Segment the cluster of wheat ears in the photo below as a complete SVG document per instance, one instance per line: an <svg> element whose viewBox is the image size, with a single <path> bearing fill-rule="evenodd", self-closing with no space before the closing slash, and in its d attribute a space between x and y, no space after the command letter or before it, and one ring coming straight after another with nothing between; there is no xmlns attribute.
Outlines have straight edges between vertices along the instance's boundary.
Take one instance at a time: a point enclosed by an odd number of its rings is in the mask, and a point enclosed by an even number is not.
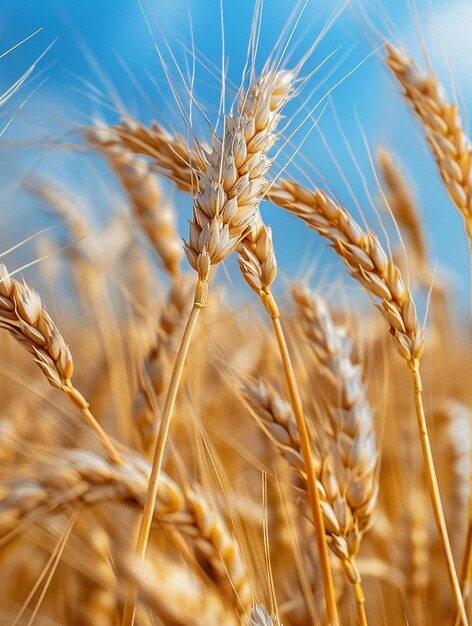
<svg viewBox="0 0 472 626"><path fill-rule="evenodd" d="M402 234L403 253L358 220L326 190L298 182L278 169L274 156L285 105L302 91L304 60L288 69L275 54L258 73L250 62L235 96L206 143L171 132L156 120L150 126L132 118L90 125L82 131L83 147L107 162L127 196L129 211L124 228L121 217L102 233L95 232L74 200L61 187L35 179L28 190L62 220L71 237L64 256L76 291L64 319L53 319L37 292L12 268L0 264L0 329L2 415L0 426L0 624L167 626L351 624L468 625L472 560L471 435L468 340L456 328L448 286L431 268L424 227L401 165L387 149L378 150L376 167L383 191L383 201ZM385 42L378 53L415 116L452 203L461 213L472 250L472 149L455 102L432 73L423 71L401 47ZM368 308L360 316L347 293L338 306L305 283L292 282L280 307L271 289L278 273L271 231L259 212L262 201L289 212L325 240L380 313ZM245 306L232 299L215 278L215 266L234 256L248 289ZM174 202L165 196L159 177L167 178L193 202L188 234L183 243L176 230ZM418 318L414 297L428 303L426 323ZM3 107L28 75L2 96ZM250 301L250 290L261 300L259 308Z"/></svg>

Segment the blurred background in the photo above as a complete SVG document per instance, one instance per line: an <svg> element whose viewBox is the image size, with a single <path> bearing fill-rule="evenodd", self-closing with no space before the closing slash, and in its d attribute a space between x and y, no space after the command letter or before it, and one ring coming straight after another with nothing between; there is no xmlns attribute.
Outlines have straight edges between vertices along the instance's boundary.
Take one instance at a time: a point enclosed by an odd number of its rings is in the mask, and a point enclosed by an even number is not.
<svg viewBox="0 0 472 626"><path fill-rule="evenodd" d="M1 212L0 253L52 223L42 204L23 188L26 181L47 179L64 186L77 196L92 222L106 224L107 217L125 202L102 160L80 145L79 129L95 120L117 121L120 115L129 114L146 123L155 118L168 127L187 134L175 97L188 113L190 99L184 85L194 73L194 97L214 125L218 115L223 39L227 78L227 105L231 103L233 85L239 85L249 39L255 3L222 0L223 16L218 0L159 0L139 3L135 0L42 0L2 0L0 19L0 54L41 28L32 38L0 59L0 90L5 91L49 48L2 116ZM467 111L471 104L472 4L467 0L368 1L340 4L327 0L308 0L305 7L286 0L265 0L256 67L260 68L274 50L284 51L278 39L288 23L298 22L283 58L287 67L300 60L329 23L327 32L306 61L303 75L312 73L297 98L287 107L285 136L280 141L279 167L289 162L290 175L327 187L355 213L361 209L372 228L380 230L376 207L393 241L396 233L383 209L374 168L377 147L386 145L398 156L414 188L430 238L432 261L455 285L456 297L465 308L468 301L469 261L461 220L442 187L420 131L380 59L382 36L404 45L424 67L428 59L450 93L459 100L467 127ZM337 260L319 239L292 218L267 205L263 212L273 231L282 276L299 277L315 272L318 284L347 281ZM10 269L34 260L38 257L37 238L5 256ZM183 237L190 212L189 199L178 195L169 185L167 192L175 198ZM209 138L209 127L194 108L194 130L200 139ZM62 243L59 225L51 228L59 249Z"/></svg>

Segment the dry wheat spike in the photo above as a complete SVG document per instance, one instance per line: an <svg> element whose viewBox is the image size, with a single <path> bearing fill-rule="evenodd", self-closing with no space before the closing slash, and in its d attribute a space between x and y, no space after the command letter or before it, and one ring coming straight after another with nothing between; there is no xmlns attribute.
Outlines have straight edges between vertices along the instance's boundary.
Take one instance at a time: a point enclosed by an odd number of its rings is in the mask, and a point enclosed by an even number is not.
<svg viewBox="0 0 472 626"><path fill-rule="evenodd" d="M178 568L167 559L160 558L158 564L151 563L148 559L142 562L130 555L118 559L119 574L121 581L138 588L138 596L147 614L152 611L159 620L159 623L175 626L204 626L222 624L230 626L236 626L241 623L240 619L219 600L208 586L202 588L194 579L188 569ZM143 617L143 610L137 618L141 624Z"/></svg>
<svg viewBox="0 0 472 626"><path fill-rule="evenodd" d="M344 326L335 325L325 301L317 294L311 293L301 284L292 286L292 295L298 309L304 333L319 365L315 375L322 390L323 413L328 416L330 427L327 434L328 452L321 471L320 480L328 497L330 515L326 530L330 537L330 546L342 563L349 581L353 586L357 601L359 622L363 624L367 623L364 608L364 596L361 586L361 578L355 563L355 558L360 546L362 535L371 523L377 500L378 489L377 470L378 456L371 409L367 399L359 365L354 364L351 357L352 343Z"/></svg>
<svg viewBox="0 0 472 626"><path fill-rule="evenodd" d="M197 173L206 170L208 164L206 158L209 149L203 145L193 149L189 148L187 141L180 135L170 133L156 122L152 122L150 127L130 118L123 118L120 124L109 126L98 124L94 128L100 132L101 145L105 148L120 146L131 152L151 157L154 165L160 173L173 181L181 191L195 193L198 186ZM85 129L86 136L90 129Z"/></svg>
<svg viewBox="0 0 472 626"><path fill-rule="evenodd" d="M124 188L128 194L141 225L161 260L164 266L171 276L177 276L180 272L180 262L182 254L182 246L181 241L176 231L174 211L170 202L163 200L157 179L150 165L146 160L135 155L118 143L109 145L108 138L111 131L106 127L97 126L83 133L87 141L94 147L102 153L119 177Z"/></svg>
<svg viewBox="0 0 472 626"><path fill-rule="evenodd" d="M387 54L385 61L403 89L403 96L410 104L424 127L429 146L435 159L440 176L453 202L462 215L469 239L472 239L472 187L471 183L472 161L472 149L470 141L462 126L461 118L457 103L449 101L444 88L435 75L423 72L413 59L403 50L387 42L385 46Z"/></svg>
<svg viewBox="0 0 472 626"><path fill-rule="evenodd" d="M25 281L21 283L11 277L5 265L0 264L0 327L5 329L29 352L33 355L34 361L38 364L51 386L61 390L80 411L90 425L98 435L103 446L112 461L120 463L120 456L106 434L90 412L88 402L72 384L73 362L71 353L61 334L41 301L40 297Z"/></svg>
<svg viewBox="0 0 472 626"><path fill-rule="evenodd" d="M237 113L225 116L224 133L221 139L214 135L212 152L209 156L207 168L199 173L199 189L194 198L193 218L190 222L190 234L185 249L190 265L198 274L201 290L208 281L210 267L225 259L252 229L259 206L269 183L265 177L271 162L266 154L275 141L275 130L280 117L279 111L289 96L294 77L290 71L266 72L251 86L245 96L240 99Z"/></svg>
<svg viewBox="0 0 472 626"><path fill-rule="evenodd" d="M112 464L88 451L77 449L65 449L51 464L34 465L18 468L16 477L0 482L0 527L5 533L18 525L19 521L30 515L37 515L39 511L47 512L62 506L77 504L99 504L106 501L119 502L141 509L144 503L150 470L150 464L138 455L128 455L123 464ZM251 591L246 570L237 544L224 521L214 507L210 506L198 486L182 489L163 472L159 485L159 495L153 515L154 521L174 526L194 544L202 543L217 572L221 571L220 561L234 591L234 599L244 610L248 610L251 600Z"/></svg>
<svg viewBox="0 0 472 626"><path fill-rule="evenodd" d="M312 228L331 242L331 246L343 260L352 276L362 284L374 300L377 307L388 323L397 348L402 356L410 363L418 360L422 353L424 342L423 330L419 324L412 296L409 289L405 284L398 268L385 252L376 235L373 231L364 232L348 212L319 189L312 191L293 181L283 180L269 192L269 198L275 204L291 212L304 221L308 227Z"/></svg>
<svg viewBox="0 0 472 626"><path fill-rule="evenodd" d="M428 262L428 248L424 229L420 219L419 211L414 199L412 190L403 172L394 156L384 148L380 148L377 153L377 157L386 191L388 206L397 222L406 232L411 243L411 248L415 256L414 270L418 273L418 278L428 287L432 277Z"/></svg>

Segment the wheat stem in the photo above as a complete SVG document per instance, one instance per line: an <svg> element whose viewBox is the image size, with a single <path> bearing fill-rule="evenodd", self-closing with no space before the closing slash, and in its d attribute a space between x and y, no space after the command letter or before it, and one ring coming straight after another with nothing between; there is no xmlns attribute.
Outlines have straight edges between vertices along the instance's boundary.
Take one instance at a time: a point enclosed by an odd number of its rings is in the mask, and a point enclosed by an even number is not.
<svg viewBox="0 0 472 626"><path fill-rule="evenodd" d="M173 369L163 408L161 421L155 446L151 471L137 542L136 553L138 558L143 562L147 548L157 494L160 473L162 468L163 458L178 390L189 348L197 323L200 311L206 305L207 285L198 279L194 305L190 313L182 338ZM132 626L134 622L137 594L137 588L133 588L124 607L122 626Z"/></svg>
<svg viewBox="0 0 472 626"><path fill-rule="evenodd" d="M467 531L466 541L460 576L460 581L464 605L466 605L470 595L470 586L469 575L472 564L472 500L469 503L469 523ZM454 621L454 626L459 626L461 617L459 612L457 610Z"/></svg>
<svg viewBox="0 0 472 626"><path fill-rule="evenodd" d="M89 404L79 391L74 387L70 381L62 387L65 393L74 406L78 407L87 422L98 436L103 447L112 462L116 464L122 464L123 462L118 452L106 433L100 425L92 413L89 408Z"/></svg>
<svg viewBox="0 0 472 626"><path fill-rule="evenodd" d="M300 446L306 471L308 495L314 523L316 540L320 562L328 618L330 626L339 626L339 621L336 600L323 519L318 490L316 483L316 477L310 440L304 416L301 399L292 363L280 319L280 314L275 300L270 292L261 297L270 316L275 334L283 366L292 407L300 439Z"/></svg>
<svg viewBox="0 0 472 626"><path fill-rule="evenodd" d="M442 506L437 478L435 470L422 399L422 382L418 359L413 359L410 363L410 371L413 387L416 413L427 481L429 489L435 520L439 535L443 552L446 562L460 622L466 626L468 622L465 610L460 587L456 571L451 548L448 536L444 514Z"/></svg>
<svg viewBox="0 0 472 626"><path fill-rule="evenodd" d="M356 602L356 611L358 622L360 626L368 626L365 608L365 598L360 580L353 585Z"/></svg>

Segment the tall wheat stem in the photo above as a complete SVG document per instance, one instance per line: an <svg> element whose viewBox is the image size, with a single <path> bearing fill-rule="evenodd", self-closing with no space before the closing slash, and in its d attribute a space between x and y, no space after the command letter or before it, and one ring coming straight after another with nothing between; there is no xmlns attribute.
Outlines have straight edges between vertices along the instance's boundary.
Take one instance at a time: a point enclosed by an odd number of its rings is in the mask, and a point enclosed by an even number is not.
<svg viewBox="0 0 472 626"><path fill-rule="evenodd" d="M434 465L423 404L422 395L422 381L420 373L419 360L413 358L410 364L410 372L413 385L416 414L424 461L424 465L435 519L441 541L441 546L446 560L448 571L457 608L457 614L460 621L466 626L468 622L463 602L461 590L457 576L451 548L447 532L446 524L441 502L438 483Z"/></svg>
<svg viewBox="0 0 472 626"><path fill-rule="evenodd" d="M165 449L176 399L189 348L197 323L200 311L206 306L207 294L207 283L198 280L196 290L195 301L189 316L181 341L174 365L169 385L164 403L162 416L155 447L147 493L137 540L136 555L140 560L144 560L148 542L158 490L159 476L161 471ZM136 608L137 590L133 588L125 604L122 623L123 626L133 626Z"/></svg>
<svg viewBox="0 0 472 626"><path fill-rule="evenodd" d="M328 619L331 626L339 626L339 619L337 609L336 600L323 519L316 479L313 457L309 436L303 412L301 399L292 363L280 319L280 313L276 302L271 293L260 296L271 318L283 366L292 407L300 438L300 445L307 477L307 488L313 519L325 595Z"/></svg>

